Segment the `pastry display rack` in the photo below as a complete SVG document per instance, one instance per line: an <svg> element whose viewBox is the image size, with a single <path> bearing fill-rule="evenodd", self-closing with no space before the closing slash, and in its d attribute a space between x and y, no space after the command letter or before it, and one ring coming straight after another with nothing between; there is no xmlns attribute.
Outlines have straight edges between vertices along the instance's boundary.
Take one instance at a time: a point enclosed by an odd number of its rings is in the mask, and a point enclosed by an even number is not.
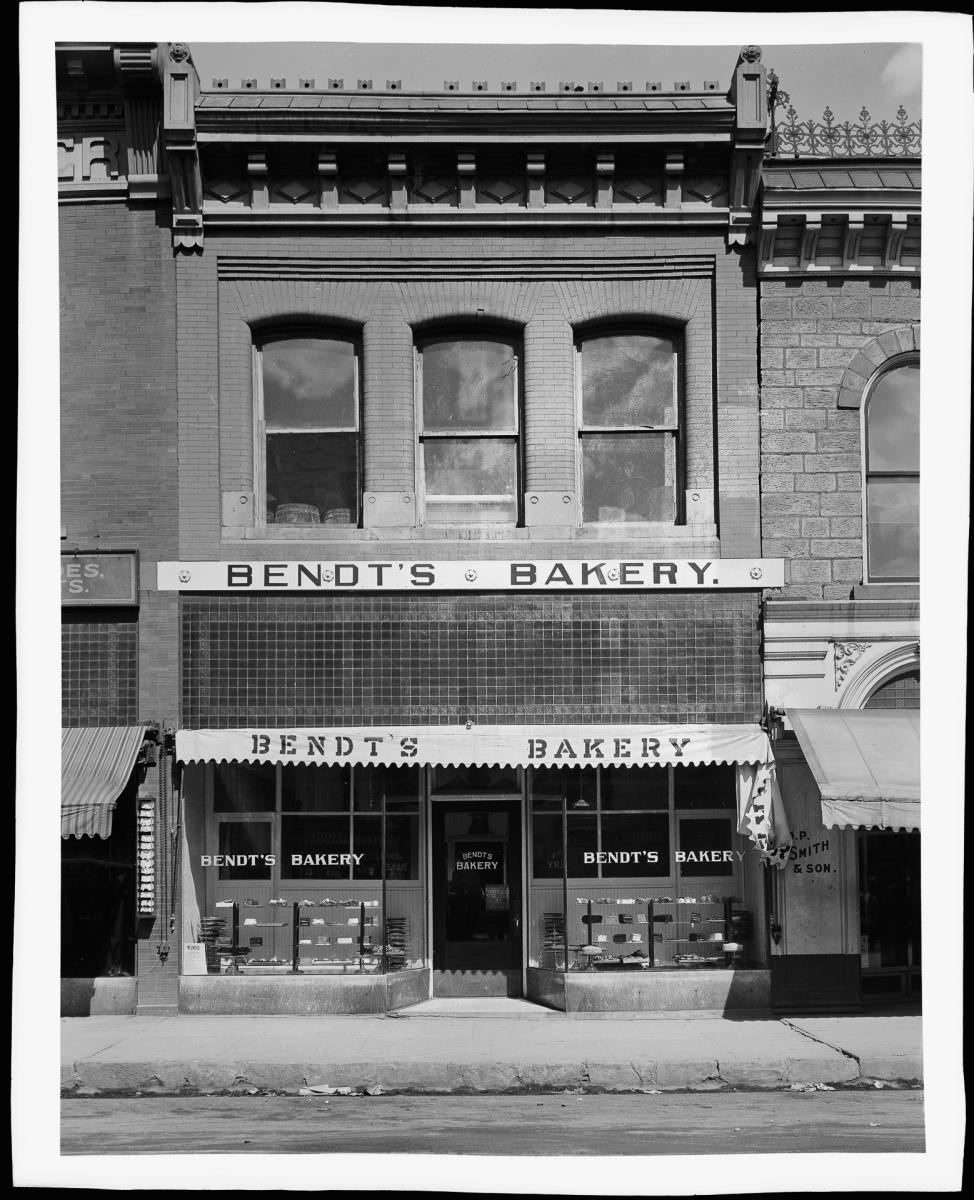
<svg viewBox="0 0 974 1200"><path fill-rule="evenodd" d="M751 937L751 918L733 897L704 894L693 896L664 896L620 898L576 896L576 904L586 908L580 919L585 941L569 945L570 958L569 969L593 971L604 970L640 970L654 967L697 968L723 968L737 965L744 942Z"/></svg>
<svg viewBox="0 0 974 1200"><path fill-rule="evenodd" d="M211 972L227 974L318 974L379 973L404 967L409 949L408 917L387 918L384 930L378 898L325 898L315 899L227 900L215 902L220 914L202 919L199 938L207 944L207 963ZM264 930L281 931L270 939L277 955L264 958L260 948L244 944L249 933Z"/></svg>

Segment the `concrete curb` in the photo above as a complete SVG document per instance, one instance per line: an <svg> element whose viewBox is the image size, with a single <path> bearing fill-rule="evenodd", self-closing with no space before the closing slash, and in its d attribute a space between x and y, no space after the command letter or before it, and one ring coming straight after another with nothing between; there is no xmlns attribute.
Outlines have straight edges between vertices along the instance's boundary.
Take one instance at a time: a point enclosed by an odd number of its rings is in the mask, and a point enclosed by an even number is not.
<svg viewBox="0 0 974 1200"><path fill-rule="evenodd" d="M349 1087L358 1090L379 1085L384 1091L437 1094L456 1092L505 1093L516 1091L557 1091L576 1088L604 1091L753 1089L786 1090L796 1084L857 1085L883 1079L889 1083L922 1081L917 1062L906 1054L890 1061L891 1072L877 1077L874 1064L864 1073L853 1058L838 1054L833 1057L791 1057L773 1061L744 1062L701 1059L675 1061L538 1063L389 1062L385 1063L290 1063L241 1061L233 1063L201 1060L189 1063L173 1061L114 1062L82 1061L62 1066L61 1083L63 1094L134 1093L169 1095L183 1093L213 1094L253 1089L294 1094L309 1086Z"/></svg>

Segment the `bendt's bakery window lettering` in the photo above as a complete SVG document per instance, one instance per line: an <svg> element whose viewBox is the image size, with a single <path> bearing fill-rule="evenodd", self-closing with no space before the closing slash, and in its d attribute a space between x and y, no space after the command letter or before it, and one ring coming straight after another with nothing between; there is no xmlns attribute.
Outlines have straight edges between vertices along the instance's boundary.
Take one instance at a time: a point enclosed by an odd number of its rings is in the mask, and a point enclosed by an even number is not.
<svg viewBox="0 0 974 1200"><path fill-rule="evenodd" d="M205 845L199 856L200 866L218 869L218 880L336 881L341 880L380 881L384 870L386 880L419 880L419 769L415 767L383 768L257 764L214 764L212 793L216 846Z"/></svg>
<svg viewBox="0 0 974 1200"><path fill-rule="evenodd" d="M736 801L734 770L729 766L538 768L531 775L533 874L534 879L575 878L670 878L677 870L682 877L732 875L743 858L733 814Z"/></svg>

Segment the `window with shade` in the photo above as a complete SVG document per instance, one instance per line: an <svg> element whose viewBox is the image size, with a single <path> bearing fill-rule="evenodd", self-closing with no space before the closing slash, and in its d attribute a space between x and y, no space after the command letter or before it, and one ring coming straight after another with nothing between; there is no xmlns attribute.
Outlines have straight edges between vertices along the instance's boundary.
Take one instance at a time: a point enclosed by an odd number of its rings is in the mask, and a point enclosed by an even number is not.
<svg viewBox="0 0 974 1200"><path fill-rule="evenodd" d="M899 359L880 374L871 387L864 406L865 504L865 575L868 582L913 582L919 578L919 472L920 380L919 357Z"/></svg>
<svg viewBox="0 0 974 1200"><path fill-rule="evenodd" d="M676 338L666 333L626 330L598 332L576 342L576 382L579 419L579 487L581 498L581 518L584 523L676 522L681 519L680 404L679 352Z"/></svg>
<svg viewBox="0 0 974 1200"><path fill-rule="evenodd" d="M419 410L419 484L426 524L516 524L520 517L520 400L518 347L512 339L499 336L440 336L424 340L417 350L417 387Z"/></svg>
<svg viewBox="0 0 974 1200"><path fill-rule="evenodd" d="M301 334L262 340L256 351L258 478L258 522L277 525L326 525L357 526L360 522L361 474L361 421L359 347L352 337Z"/></svg>

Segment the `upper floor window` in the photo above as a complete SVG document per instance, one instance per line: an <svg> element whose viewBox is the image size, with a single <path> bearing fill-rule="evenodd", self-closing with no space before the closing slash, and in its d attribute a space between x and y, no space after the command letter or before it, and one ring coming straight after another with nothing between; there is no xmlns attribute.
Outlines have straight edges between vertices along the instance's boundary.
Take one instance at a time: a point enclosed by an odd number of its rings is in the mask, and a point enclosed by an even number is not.
<svg viewBox="0 0 974 1200"><path fill-rule="evenodd" d="M577 378L579 420L581 512L584 523L651 522L676 522L679 509L680 466L679 459L679 374L676 341L665 334L630 331L599 333L577 343Z"/></svg>
<svg viewBox="0 0 974 1200"><path fill-rule="evenodd" d="M360 519L361 475L361 422L359 354L355 341L344 337L299 335L265 340L257 350L257 393L258 495L264 498L267 523L292 524L359 525Z"/></svg>
<svg viewBox="0 0 974 1200"><path fill-rule="evenodd" d="M866 578L872 582L916 581L919 576L919 462L920 382L919 359L900 361L877 377L864 404Z"/></svg>
<svg viewBox="0 0 974 1200"><path fill-rule="evenodd" d="M427 523L517 523L520 509L520 407L517 345L508 337L482 336L436 337L424 341L417 354L417 389L419 400L419 483Z"/></svg>

